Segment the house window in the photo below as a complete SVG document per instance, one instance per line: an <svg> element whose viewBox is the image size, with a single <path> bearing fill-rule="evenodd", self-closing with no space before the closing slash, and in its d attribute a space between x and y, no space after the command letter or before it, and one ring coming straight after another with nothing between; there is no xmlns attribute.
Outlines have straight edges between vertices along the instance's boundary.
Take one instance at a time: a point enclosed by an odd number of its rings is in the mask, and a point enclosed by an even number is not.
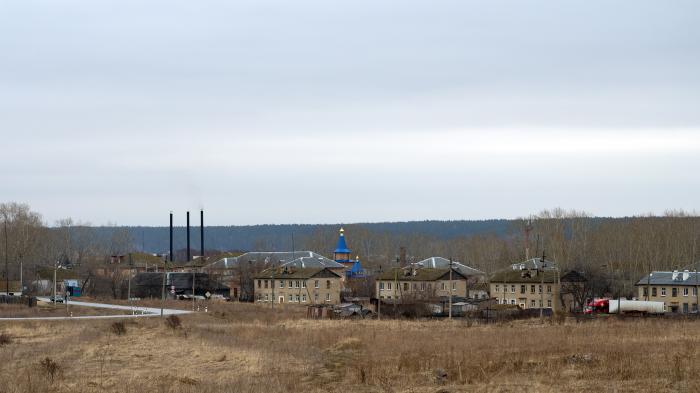
<svg viewBox="0 0 700 393"><path fill-rule="evenodd" d="M284 288L284 282L285 281L281 280L279 282L279 288Z"/></svg>
<svg viewBox="0 0 700 393"><path fill-rule="evenodd" d="M511 285L511 293L515 293L516 292L515 287L515 285Z"/></svg>
<svg viewBox="0 0 700 393"><path fill-rule="evenodd" d="M532 308L536 307L536 302L533 298L533 301L532 299L530 305Z"/></svg>
<svg viewBox="0 0 700 393"><path fill-rule="evenodd" d="M521 294L525 294L526 290L526 285L521 285L520 288L520 292Z"/></svg>
<svg viewBox="0 0 700 393"><path fill-rule="evenodd" d="M689 310L688 303L683 303L683 313L688 313Z"/></svg>
<svg viewBox="0 0 700 393"><path fill-rule="evenodd" d="M692 304L692 310L693 312L697 312L698 311L698 307L697 303L693 303L695 304Z"/></svg>
<svg viewBox="0 0 700 393"><path fill-rule="evenodd" d="M265 300L266 302L269 301L269 296L268 298L269 294L265 294Z"/></svg>
<svg viewBox="0 0 700 393"><path fill-rule="evenodd" d="M409 289L409 284L407 283L403 283L403 289L404 291L408 291Z"/></svg>
<svg viewBox="0 0 700 393"><path fill-rule="evenodd" d="M694 287L692 289L692 294L693 296L697 296L697 289L698 288Z"/></svg>
<svg viewBox="0 0 700 393"><path fill-rule="evenodd" d="M511 299L511 305L515 305L516 304L515 299Z"/></svg>
<svg viewBox="0 0 700 393"><path fill-rule="evenodd" d="M315 288L319 288L319 280L315 280L314 286Z"/></svg>
<svg viewBox="0 0 700 393"><path fill-rule="evenodd" d="M542 285L539 285L538 288L538 293L542 293Z"/></svg>
<svg viewBox="0 0 700 393"><path fill-rule="evenodd" d="M295 300L296 302L300 302L300 295L296 294L298 295L295 295Z"/></svg>
<svg viewBox="0 0 700 393"><path fill-rule="evenodd" d="M663 287L661 289L661 296L664 296L665 298L666 294L666 289L667 288Z"/></svg>
<svg viewBox="0 0 700 393"><path fill-rule="evenodd" d="M431 291L432 289L432 283L428 283L427 286L428 291Z"/></svg>
<svg viewBox="0 0 700 393"><path fill-rule="evenodd" d="M258 280L258 289L262 288L262 281L260 280Z"/></svg>
<svg viewBox="0 0 700 393"><path fill-rule="evenodd" d="M319 298L317 293L315 294L314 295L314 302L317 303L318 303Z"/></svg>
<svg viewBox="0 0 700 393"><path fill-rule="evenodd" d="M543 303L542 300L539 300L539 307L542 308L543 307Z"/></svg>
<svg viewBox="0 0 700 393"><path fill-rule="evenodd" d="M426 283L425 282L421 282L421 291L425 291L426 287Z"/></svg>
<svg viewBox="0 0 700 393"><path fill-rule="evenodd" d="M296 281L295 282L295 288L299 288L300 286L300 281L298 280Z"/></svg>
<svg viewBox="0 0 700 393"><path fill-rule="evenodd" d="M686 298L689 294L689 289L686 287L684 287L683 290L683 296L686 296Z"/></svg>
<svg viewBox="0 0 700 393"><path fill-rule="evenodd" d="M672 290L672 297L677 297L678 293L678 291L676 287L673 287Z"/></svg>
<svg viewBox="0 0 700 393"><path fill-rule="evenodd" d="M384 283L382 282L379 283L379 288L380 290L384 290ZM317 287L318 289L318 286Z"/></svg>
<svg viewBox="0 0 700 393"><path fill-rule="evenodd" d="M452 285L452 290L455 291L456 289L456 282L453 282Z"/></svg>
<svg viewBox="0 0 700 393"><path fill-rule="evenodd" d="M648 296L648 289L649 288L645 287L643 289L643 296L646 297Z"/></svg>
<svg viewBox="0 0 700 393"><path fill-rule="evenodd" d="M329 289L331 288L331 282L330 280L326 280L326 288Z"/></svg>
<svg viewBox="0 0 700 393"><path fill-rule="evenodd" d="M290 280L288 282L288 288L293 288L293 282L294 281Z"/></svg>
<svg viewBox="0 0 700 393"><path fill-rule="evenodd" d="M547 307L551 308L552 306L552 302L551 300L547 300Z"/></svg>
<svg viewBox="0 0 700 393"><path fill-rule="evenodd" d="M445 290L446 289L446 285L445 282L442 282L441 285L441 290Z"/></svg>
<svg viewBox="0 0 700 393"><path fill-rule="evenodd" d="M652 296L655 297L657 296L657 289L658 288L654 287L652 289Z"/></svg>
<svg viewBox="0 0 700 393"><path fill-rule="evenodd" d="M327 293L326 296L326 302L330 302L331 300L330 293Z"/></svg>
<svg viewBox="0 0 700 393"><path fill-rule="evenodd" d="M307 286L306 280L304 280L301 282L302 288L306 288Z"/></svg>
<svg viewBox="0 0 700 393"><path fill-rule="evenodd" d="M306 294L303 294L302 297L302 302L305 302L303 303L307 302L307 299Z"/></svg>
<svg viewBox="0 0 700 393"><path fill-rule="evenodd" d="M534 294L535 292L535 285L531 285L530 292L531 290L531 294Z"/></svg>
<svg viewBox="0 0 700 393"><path fill-rule="evenodd" d="M551 293L552 291L552 287L553 286L549 285L547 287L547 293Z"/></svg>
<svg viewBox="0 0 700 393"><path fill-rule="evenodd" d="M391 282L387 282L387 290L391 290L392 288L392 284Z"/></svg>
<svg viewBox="0 0 700 393"><path fill-rule="evenodd" d="M288 297L288 301L291 302L293 302L293 296L291 293Z"/></svg>
<svg viewBox="0 0 700 393"><path fill-rule="evenodd" d="M417 291L417 287L418 288L416 283L413 283L412 288L413 286L413 291Z"/></svg>
<svg viewBox="0 0 700 393"><path fill-rule="evenodd" d="M495 285L495 292L500 292L500 287L499 285Z"/></svg>
<svg viewBox="0 0 700 393"><path fill-rule="evenodd" d="M265 280L264 282L264 286L267 290L269 284L268 280Z"/></svg>

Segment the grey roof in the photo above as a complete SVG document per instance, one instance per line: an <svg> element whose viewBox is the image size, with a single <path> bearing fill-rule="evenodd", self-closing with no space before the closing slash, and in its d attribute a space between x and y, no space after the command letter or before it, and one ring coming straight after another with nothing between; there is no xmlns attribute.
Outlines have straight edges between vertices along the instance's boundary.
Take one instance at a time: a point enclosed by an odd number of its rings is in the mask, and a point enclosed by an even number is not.
<svg viewBox="0 0 700 393"><path fill-rule="evenodd" d="M654 271L649 275L645 275L638 281L636 285L676 285L681 286L685 285L690 286L700 285L700 277L698 272L682 271Z"/></svg>
<svg viewBox="0 0 700 393"><path fill-rule="evenodd" d="M291 266L299 268L328 268L332 269L345 268L345 266L339 263L324 257L317 254L314 256L306 256L298 258L289 262L284 263L280 266L287 267Z"/></svg>
<svg viewBox="0 0 700 393"><path fill-rule="evenodd" d="M534 258L521 262L512 264L511 267L514 270L523 270L527 269L534 270L538 269L541 270L556 270L557 268L556 263L549 261L545 259L543 262L541 258Z"/></svg>
<svg viewBox="0 0 700 393"><path fill-rule="evenodd" d="M449 269L450 263L449 259L441 257L431 257L424 260L414 263L424 268ZM479 270L465 265L456 261L452 261L452 267L459 272L464 275L484 275L485 273Z"/></svg>
<svg viewBox="0 0 700 393"><path fill-rule="evenodd" d="M263 263L267 266L280 265L290 262L303 257L310 258L326 258L321 255L311 251L285 251L281 252L249 252L236 257L223 258L211 263L206 267L225 269L236 267L240 263L245 263L249 262L254 263L258 262Z"/></svg>

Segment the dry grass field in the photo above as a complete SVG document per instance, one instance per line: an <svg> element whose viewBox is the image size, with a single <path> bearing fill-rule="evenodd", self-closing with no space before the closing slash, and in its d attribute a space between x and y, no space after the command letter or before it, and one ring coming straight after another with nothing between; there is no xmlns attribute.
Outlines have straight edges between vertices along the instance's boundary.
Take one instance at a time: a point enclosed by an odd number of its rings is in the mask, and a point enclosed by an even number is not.
<svg viewBox="0 0 700 393"><path fill-rule="evenodd" d="M294 309L273 313L269 309L248 304L213 304L209 313L183 316L179 328L157 317L124 321L125 332L114 328L111 320L0 322L0 392L260 392L269 393L295 391L318 392L578 392L700 391L700 364L697 351L700 346L700 322L686 320L634 319L623 320L609 319L583 323L572 321L539 325L537 320L477 326L460 321L381 321L367 320L317 321L303 319L304 310ZM436 378L436 369L445 373L444 379Z"/></svg>
<svg viewBox="0 0 700 393"><path fill-rule="evenodd" d="M107 309L100 309L85 307L70 306L67 308L65 304L59 303L54 306L50 303L38 302L37 306L29 308L23 305L15 304L0 304L0 317L55 317L78 316L107 315L113 315L128 314L128 311Z"/></svg>

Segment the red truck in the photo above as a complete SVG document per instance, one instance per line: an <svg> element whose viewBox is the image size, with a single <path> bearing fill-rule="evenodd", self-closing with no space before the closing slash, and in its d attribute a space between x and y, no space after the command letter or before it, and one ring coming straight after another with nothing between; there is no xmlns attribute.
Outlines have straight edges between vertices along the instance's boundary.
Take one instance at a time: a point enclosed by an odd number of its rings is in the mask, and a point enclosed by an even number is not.
<svg viewBox="0 0 700 393"><path fill-rule="evenodd" d="M664 302L654 301L628 300L618 299L619 300L603 298L601 299L594 299L588 303L583 313L590 314L600 313L609 314L626 313L649 314L662 314L665 312L664 307Z"/></svg>

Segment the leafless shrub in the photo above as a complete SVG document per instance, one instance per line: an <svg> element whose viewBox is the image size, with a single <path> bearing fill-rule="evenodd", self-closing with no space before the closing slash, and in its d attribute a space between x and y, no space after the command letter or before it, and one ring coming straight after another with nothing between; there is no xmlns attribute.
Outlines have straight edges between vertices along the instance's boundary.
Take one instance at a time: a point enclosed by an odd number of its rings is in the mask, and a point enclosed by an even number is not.
<svg viewBox="0 0 700 393"><path fill-rule="evenodd" d="M120 336L126 334L126 326L124 322L120 321L119 322L115 322L111 324L111 330L115 335Z"/></svg>
<svg viewBox="0 0 700 393"><path fill-rule="evenodd" d="M2 346L7 345L12 343L12 339L10 335L5 333L0 333L0 346Z"/></svg>
<svg viewBox="0 0 700 393"><path fill-rule="evenodd" d="M167 326L171 329L175 330L181 327L181 319L176 315L169 315L165 320L166 326Z"/></svg>
<svg viewBox="0 0 700 393"><path fill-rule="evenodd" d="M56 376L60 372L60 368L59 364L49 357L47 357L41 361L40 364L47 377L53 382Z"/></svg>

